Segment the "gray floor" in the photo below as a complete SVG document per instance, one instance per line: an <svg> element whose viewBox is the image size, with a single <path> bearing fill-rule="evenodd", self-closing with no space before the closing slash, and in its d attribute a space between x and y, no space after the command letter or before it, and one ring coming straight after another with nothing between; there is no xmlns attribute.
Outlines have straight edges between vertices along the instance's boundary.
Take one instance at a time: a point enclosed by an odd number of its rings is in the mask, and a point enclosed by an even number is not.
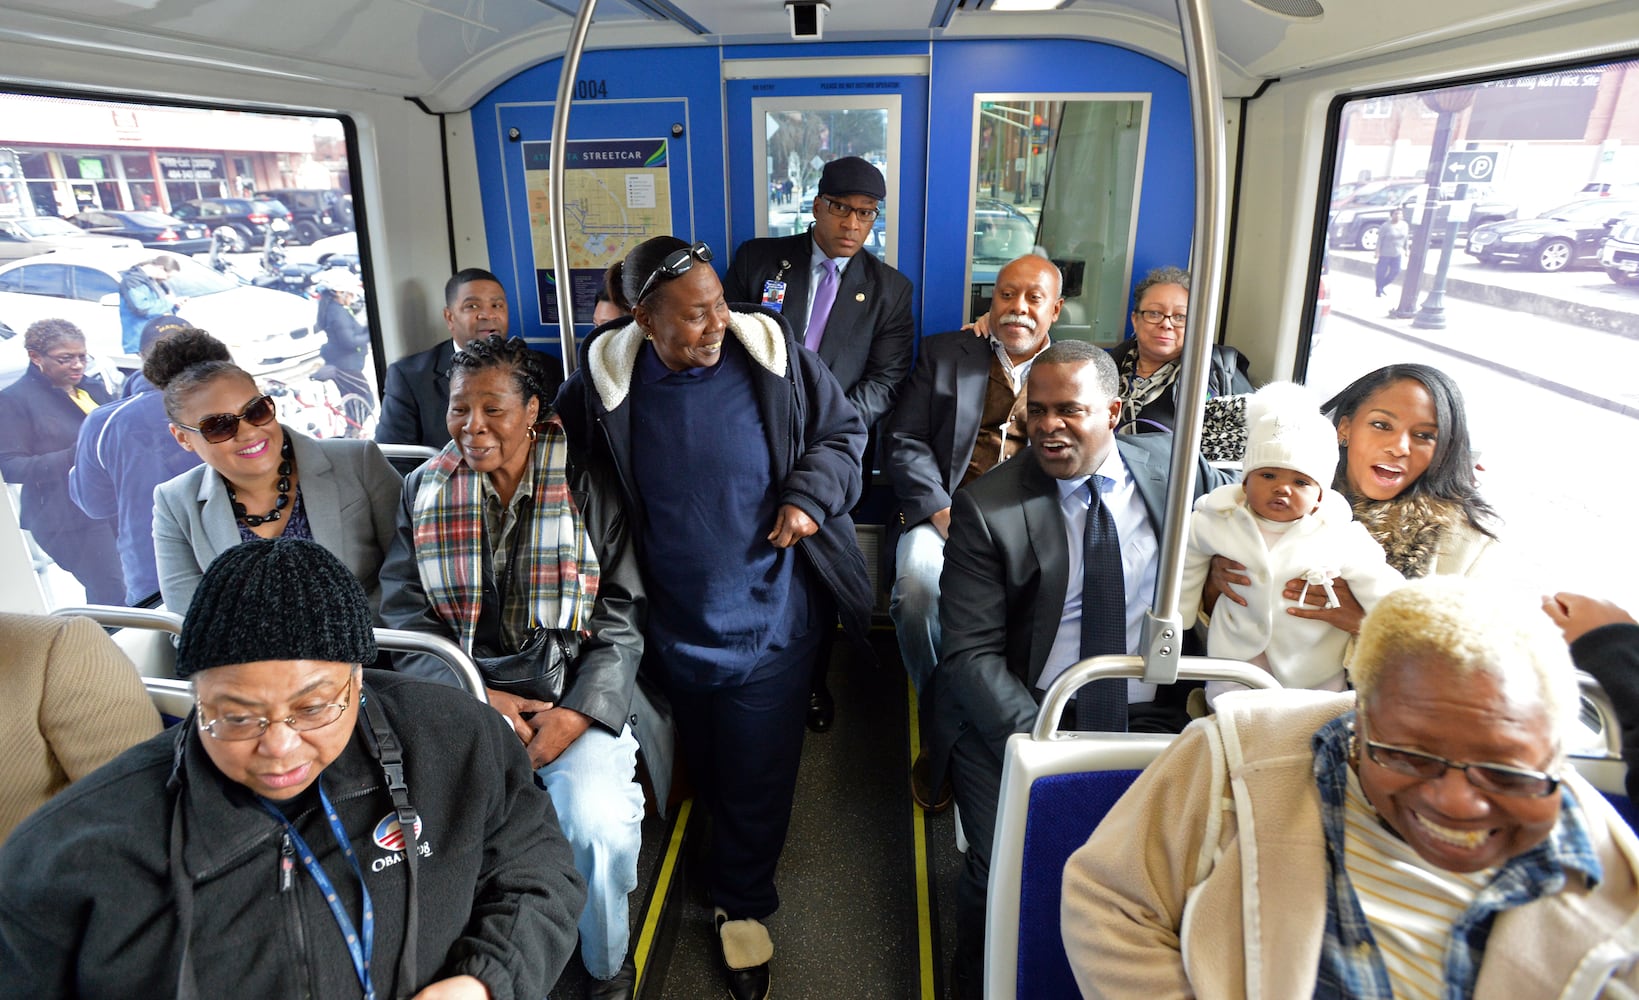
<svg viewBox="0 0 1639 1000"><path fill-rule="evenodd" d="M806 735L792 824L777 876L782 908L767 922L776 948L771 967L773 996L783 1000L874 1000L934 1000L942 996L952 950L954 885L961 859L955 850L953 812L928 817L913 805L908 790L909 751L906 683L890 631L876 635L880 665L875 670L854 664L846 642L836 643L829 683L837 704L836 724L828 733ZM685 847L666 910L640 986L642 1000L692 1000L724 996L710 912L697 888L688 884ZM633 943L635 947L649 894L660 871L670 827L654 817L645 824L638 890L632 900ZM933 981L923 984L913 835L919 825L926 839L929 901L935 915L930 928ZM552 993L553 1000L580 1000L586 973L576 958Z"/></svg>

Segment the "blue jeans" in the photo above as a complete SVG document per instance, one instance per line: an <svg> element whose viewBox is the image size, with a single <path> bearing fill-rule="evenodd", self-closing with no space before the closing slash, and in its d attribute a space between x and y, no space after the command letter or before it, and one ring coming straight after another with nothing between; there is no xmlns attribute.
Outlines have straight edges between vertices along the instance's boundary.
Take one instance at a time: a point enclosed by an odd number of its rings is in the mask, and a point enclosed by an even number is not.
<svg viewBox="0 0 1639 1000"><path fill-rule="evenodd" d="M940 578L944 562L945 539L929 521L910 528L901 535L896 547L896 576L891 593L890 612L905 667L918 694L923 691L937 664L941 632L939 620Z"/></svg>
<svg viewBox="0 0 1639 1000"><path fill-rule="evenodd" d="M628 896L637 884L636 865L640 847L644 802L641 788L634 780L638 744L628 725L617 737L594 724L550 764L536 770L537 782L549 792L562 829L572 848L575 866L588 884L587 902L578 923L583 961L592 977L608 980L618 972L628 952Z"/></svg>

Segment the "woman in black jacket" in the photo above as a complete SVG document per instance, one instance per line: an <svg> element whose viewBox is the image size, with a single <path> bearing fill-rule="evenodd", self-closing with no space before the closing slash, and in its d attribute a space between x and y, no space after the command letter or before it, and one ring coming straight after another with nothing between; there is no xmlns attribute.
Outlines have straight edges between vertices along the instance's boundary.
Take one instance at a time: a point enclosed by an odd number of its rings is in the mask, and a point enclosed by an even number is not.
<svg viewBox="0 0 1639 1000"><path fill-rule="evenodd" d="M1181 372L1188 314L1190 274L1174 266L1152 270L1134 289L1132 317L1134 337L1109 349L1119 372L1119 393L1123 403L1118 433L1147 433L1174 430L1177 414L1177 379ZM1208 398L1254 391L1247 376L1248 360L1232 347L1215 344L1210 355Z"/></svg>
<svg viewBox="0 0 1639 1000"><path fill-rule="evenodd" d="M255 540L229 549L205 573L182 626L175 671L192 682L196 705L184 722L131 749L59 794L15 830L0 853L0 995L22 997L411 997L470 1000L543 997L571 955L585 893L548 798L536 792L525 753L494 712L463 692L360 667L377 656L370 604L350 571L323 547L304 539Z"/></svg>
<svg viewBox="0 0 1639 1000"><path fill-rule="evenodd" d="M75 324L63 319L44 319L31 324L23 338L31 365L17 382L0 393L0 427L6 428L0 446L0 473L8 484L21 485L20 527L31 532L36 542L60 567L74 575L84 587L87 603L124 605L125 593L112 520L92 520L70 500L69 473L73 464L79 428L90 411L111 398L100 377L85 375L88 359L84 335Z"/></svg>

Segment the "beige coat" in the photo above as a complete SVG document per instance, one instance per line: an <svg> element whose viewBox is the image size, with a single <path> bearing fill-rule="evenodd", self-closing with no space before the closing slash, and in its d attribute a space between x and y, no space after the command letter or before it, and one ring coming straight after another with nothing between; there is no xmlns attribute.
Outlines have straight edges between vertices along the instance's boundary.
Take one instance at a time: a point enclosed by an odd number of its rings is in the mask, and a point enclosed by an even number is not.
<svg viewBox="0 0 1639 1000"><path fill-rule="evenodd" d="M1155 1000L1184 997L1288 999L1312 996L1325 931L1327 863L1310 739L1315 730L1353 707L1353 696L1291 690L1237 693L1220 698L1216 716L1193 723L1145 772L1066 865L1061 916L1066 951L1084 996ZM1476 981L1476 997L1583 998L1639 995L1639 841L1596 790L1574 774L1564 782L1584 808L1592 841L1606 878L1591 892L1581 890L1576 879L1568 890L1498 916Z"/></svg>
<svg viewBox="0 0 1639 1000"><path fill-rule="evenodd" d="M147 696L134 666L91 619L0 614L0 647L5 649L5 663L0 672L0 836L1 843L18 823L62 789L161 729L160 718Z"/></svg>

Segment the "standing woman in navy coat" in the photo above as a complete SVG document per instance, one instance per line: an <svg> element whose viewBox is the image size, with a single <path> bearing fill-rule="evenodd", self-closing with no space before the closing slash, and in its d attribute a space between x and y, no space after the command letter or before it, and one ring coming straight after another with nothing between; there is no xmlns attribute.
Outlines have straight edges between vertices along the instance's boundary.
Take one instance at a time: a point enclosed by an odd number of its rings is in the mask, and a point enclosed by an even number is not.
<svg viewBox="0 0 1639 1000"><path fill-rule="evenodd" d="M110 400L110 393L99 377L85 375L88 360L84 335L76 325L64 319L43 319L29 326L23 340L31 365L16 383L0 393L0 427L4 428L0 449L0 477L21 487L20 527L31 532L38 545L60 566L80 580L89 603L123 605L125 595L112 520L91 520L70 500L69 477L80 426L93 408Z"/></svg>

